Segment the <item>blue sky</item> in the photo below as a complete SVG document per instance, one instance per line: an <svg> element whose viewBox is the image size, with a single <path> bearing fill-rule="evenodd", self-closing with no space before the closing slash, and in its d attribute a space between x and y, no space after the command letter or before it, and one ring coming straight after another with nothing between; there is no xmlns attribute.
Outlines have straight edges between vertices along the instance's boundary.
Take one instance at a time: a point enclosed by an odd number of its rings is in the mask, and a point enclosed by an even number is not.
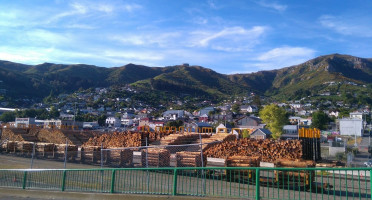
<svg viewBox="0 0 372 200"><path fill-rule="evenodd" d="M301 63L318 56L335 53L346 54L367 58L372 58L372 1L346 0L333 1L329 0L287 1L253 0L175 0L146 0L74 1L50 0L14 1L0 0L0 60L6 60L28 64L38 64L46 62L68 64L81 63L107 67L116 67L131 63L162 67L186 63L203 66L225 74L254 72L264 70L277 69Z"/></svg>

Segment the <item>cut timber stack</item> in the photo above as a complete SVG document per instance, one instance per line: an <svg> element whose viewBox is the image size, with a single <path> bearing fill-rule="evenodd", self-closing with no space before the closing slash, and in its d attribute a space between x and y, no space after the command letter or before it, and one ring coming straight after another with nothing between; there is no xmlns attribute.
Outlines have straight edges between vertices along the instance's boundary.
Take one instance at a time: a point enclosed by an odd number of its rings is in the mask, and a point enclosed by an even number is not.
<svg viewBox="0 0 372 200"><path fill-rule="evenodd" d="M141 157L142 167L169 167L170 165L170 153L168 150L164 149L160 149L156 148L157 149L149 148L147 149L143 149L141 152Z"/></svg>
<svg viewBox="0 0 372 200"><path fill-rule="evenodd" d="M91 138L86 142L82 145L85 146L101 146L102 143L104 148L125 147L138 147L142 145L143 145L142 138L146 135L138 132L132 132L128 131L126 132L115 132L111 134L110 133L104 134L100 136L96 136L92 138Z"/></svg>
<svg viewBox="0 0 372 200"><path fill-rule="evenodd" d="M167 132L157 131L155 132L149 132L148 139L149 137L149 141L150 143L153 142L161 140L162 138L170 134Z"/></svg>
<svg viewBox="0 0 372 200"><path fill-rule="evenodd" d="M122 150L108 150L103 152L106 152L106 164L109 165L114 165L114 163L119 166L122 167L133 167L133 150L129 149L126 149Z"/></svg>
<svg viewBox="0 0 372 200"><path fill-rule="evenodd" d="M55 146L53 143L36 143L35 150L36 156L44 158L46 158L51 155L53 155Z"/></svg>
<svg viewBox="0 0 372 200"><path fill-rule="evenodd" d="M260 165L261 157L257 156L256 157L244 156L230 156L226 158L225 163L225 167L259 167ZM240 183L244 183L251 182L256 179L255 178L255 170L243 170L231 169L227 169L226 172L226 176L228 181L237 181Z"/></svg>
<svg viewBox="0 0 372 200"><path fill-rule="evenodd" d="M203 145L203 152L212 146L213 146L213 143L218 141L225 142L230 141L234 141L236 140L236 136L232 134L226 133L218 133L213 135L209 138L202 139L202 143L209 143L211 144L207 144ZM198 142L200 143L199 139Z"/></svg>
<svg viewBox="0 0 372 200"><path fill-rule="evenodd" d="M55 149L54 158L57 159L61 159L63 160L65 156L66 146L66 144L57 144L55 145ZM74 145L67 145L67 160L70 160L75 161L77 156L78 150L78 146Z"/></svg>
<svg viewBox="0 0 372 200"><path fill-rule="evenodd" d="M205 167L207 164L207 158L204 154L203 157L203 161L201 158L201 153L199 152L194 152L182 151L176 153L176 167Z"/></svg>
<svg viewBox="0 0 372 200"><path fill-rule="evenodd" d="M29 142L24 141L20 142L17 142L17 151L23 154L31 154L33 150L33 146L34 144L33 142Z"/></svg>
<svg viewBox="0 0 372 200"><path fill-rule="evenodd" d="M296 185L300 184L302 186L308 186L314 182L315 178L315 171L306 170L297 170L293 169L295 170L275 170L274 173L277 182L282 183L292 184ZM316 163L314 161L308 160L300 160L302 159L294 160L283 159L279 159L274 163L275 167L294 168L311 168L315 167Z"/></svg>
<svg viewBox="0 0 372 200"><path fill-rule="evenodd" d="M29 131L28 129L16 128L4 128L1 137L2 140L6 140L7 139L13 141L25 141L36 142L38 141L36 137L28 132Z"/></svg>
<svg viewBox="0 0 372 200"><path fill-rule="evenodd" d="M266 139L267 140L258 140L245 138L245 139L226 141L221 143L213 144L205 151L208 157L220 158L224 158L235 155L242 156L257 156L261 157L263 162L272 162L276 160L281 158L292 159L300 159L302 155L302 148L300 140L290 140L282 141Z"/></svg>
<svg viewBox="0 0 372 200"><path fill-rule="evenodd" d="M8 153L15 153L16 151L17 143L14 141L8 141L2 144L2 148Z"/></svg>
<svg viewBox="0 0 372 200"><path fill-rule="evenodd" d="M101 147L99 146L84 146L82 147L81 148L81 162L86 163L97 163L98 160L101 160Z"/></svg>
<svg viewBox="0 0 372 200"><path fill-rule="evenodd" d="M57 130L51 129L42 129L38 132L37 137L41 142L53 143L58 144L65 144L67 139L68 144L74 144L74 142L67 137L66 136L63 132Z"/></svg>
<svg viewBox="0 0 372 200"><path fill-rule="evenodd" d="M192 133L190 134L171 134L161 139L160 142L161 145L174 145L189 144L193 143L200 138L199 134ZM201 134L202 138L209 138L210 136L205 134Z"/></svg>

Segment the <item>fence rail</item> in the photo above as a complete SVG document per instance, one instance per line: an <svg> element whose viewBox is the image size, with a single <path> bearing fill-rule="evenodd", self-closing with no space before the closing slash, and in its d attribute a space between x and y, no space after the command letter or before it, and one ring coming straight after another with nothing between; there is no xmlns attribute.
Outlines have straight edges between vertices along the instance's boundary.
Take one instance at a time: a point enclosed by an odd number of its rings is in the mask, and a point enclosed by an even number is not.
<svg viewBox="0 0 372 200"><path fill-rule="evenodd" d="M41 169L19 170L0 170L0 187L27 189L83 192L112 193L153 194L168 195L185 195L215 197L232 198L265 199L366 199L372 199L371 193L372 189L371 178L372 168L261 168L223 167L196 167L184 168L132 168L110 169L73 169L69 170Z"/></svg>

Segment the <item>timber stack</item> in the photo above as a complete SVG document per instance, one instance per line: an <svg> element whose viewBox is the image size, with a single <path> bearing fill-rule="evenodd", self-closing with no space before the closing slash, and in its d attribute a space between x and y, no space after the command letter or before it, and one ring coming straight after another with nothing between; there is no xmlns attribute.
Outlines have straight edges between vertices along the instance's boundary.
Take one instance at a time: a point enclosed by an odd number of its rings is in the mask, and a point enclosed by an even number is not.
<svg viewBox="0 0 372 200"><path fill-rule="evenodd" d="M299 170L293 169L295 170L275 170L274 173L277 182L282 183L286 183L290 184L291 183L303 186L308 186L314 182L315 178L315 171L306 170ZM283 159L279 159L274 163L275 167L292 168L314 168L316 164L314 161L308 160L304 160L300 159L296 160Z"/></svg>
<svg viewBox="0 0 372 200"><path fill-rule="evenodd" d="M66 149L67 149L67 160L75 161L77 157L78 150L78 146L74 145L58 144L55 145L55 149L54 158L57 159L62 159L62 161L65 157ZM67 145L67 148L66 147Z"/></svg>
<svg viewBox="0 0 372 200"><path fill-rule="evenodd" d="M214 145L212 144L216 142L220 142L235 141L236 140L236 136L232 134L226 133L217 133L208 138L202 139L202 143L205 144L202 146L203 150L204 151ZM199 143L200 143L199 139L198 142Z"/></svg>
<svg viewBox="0 0 372 200"><path fill-rule="evenodd" d="M104 159L107 166L108 165L114 165L122 167L133 167L133 150L129 149L119 150L114 149L112 150L103 151L105 152L104 156L106 156L106 159Z"/></svg>
<svg viewBox="0 0 372 200"><path fill-rule="evenodd" d="M170 165L170 153L169 151L165 149L155 148L149 148L147 149L143 149L141 152L141 159L142 167L169 167Z"/></svg>
<svg viewBox="0 0 372 200"><path fill-rule="evenodd" d="M81 162L84 163L92 163L92 164L96 163L101 160L101 146L84 146L82 147L81 148Z"/></svg>
<svg viewBox="0 0 372 200"><path fill-rule="evenodd" d="M202 157L200 152L194 152L182 151L176 153L176 167L205 167L207 164L207 158L204 154L203 157Z"/></svg>
<svg viewBox="0 0 372 200"><path fill-rule="evenodd" d="M260 167L261 157L257 156L253 157L249 156L230 156L226 158L225 163L225 167ZM256 170L248 169L249 170L243 169L245 170L237 169L227 169L226 172L226 179L229 181L237 181L241 183L245 182L243 183L251 182L255 180Z"/></svg>
<svg viewBox="0 0 372 200"><path fill-rule="evenodd" d="M145 139L146 135L145 133L133 132L128 131L126 132L118 132L103 134L100 136L96 136L92 138L90 138L87 142L82 145L85 146L101 146L101 143L102 144L104 148L125 147L137 147L145 145Z"/></svg>
<svg viewBox="0 0 372 200"><path fill-rule="evenodd" d="M205 152L208 157L221 158L225 158L229 156L256 156L261 157L263 162L272 162L280 158L293 159L300 159L302 155L302 146L300 140L292 140L280 141L267 139L265 140L258 140L245 138L245 139L234 140L222 142L223 143L212 144Z"/></svg>
<svg viewBox="0 0 372 200"><path fill-rule="evenodd" d="M35 152L37 157L46 158L51 155L53 154L55 146L53 143L35 143Z"/></svg>

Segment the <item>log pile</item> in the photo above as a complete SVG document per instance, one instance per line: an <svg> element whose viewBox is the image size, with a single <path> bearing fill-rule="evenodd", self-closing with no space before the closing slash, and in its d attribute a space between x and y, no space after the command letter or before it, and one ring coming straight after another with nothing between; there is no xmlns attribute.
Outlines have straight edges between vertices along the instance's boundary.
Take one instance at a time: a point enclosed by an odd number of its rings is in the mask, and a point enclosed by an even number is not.
<svg viewBox="0 0 372 200"><path fill-rule="evenodd" d="M65 155L66 148L66 144L56 144L55 147L54 158L57 159L64 159ZM77 156L78 150L78 146L74 145L67 145L67 160L70 160L75 161Z"/></svg>
<svg viewBox="0 0 372 200"><path fill-rule="evenodd" d="M306 185L308 185L315 181L315 171L306 170L276 170L275 169L274 174L276 178L276 181L280 182L291 183ZM300 159L296 160L283 159L279 159L274 163L275 167L294 168L307 168L311 167L311 168L315 167L316 163L314 161L308 160L304 160Z"/></svg>
<svg viewBox="0 0 372 200"><path fill-rule="evenodd" d="M143 149L141 152L141 159L142 167L169 167L170 165L170 153L169 151L165 149L155 148L149 148L147 149Z"/></svg>
<svg viewBox="0 0 372 200"><path fill-rule="evenodd" d="M161 140L162 138L170 134L171 133L161 131L158 131L154 132L149 132L148 139L149 137L149 141L150 143L153 142Z"/></svg>
<svg viewBox="0 0 372 200"><path fill-rule="evenodd" d="M203 161L201 158L201 153L199 152L194 152L182 151L176 153L176 167L205 167L207 163L207 158L204 154L203 157Z"/></svg>
<svg viewBox="0 0 372 200"><path fill-rule="evenodd" d="M8 153L12 153L10 152L14 153L16 152L17 142L15 141L8 141L2 144L2 149L6 151Z"/></svg>
<svg viewBox="0 0 372 200"><path fill-rule="evenodd" d="M101 146L84 146L82 147L81 148L81 162L86 163L96 163L101 160Z"/></svg>
<svg viewBox="0 0 372 200"><path fill-rule="evenodd" d="M65 144L67 139L68 144L74 144L73 141L72 141L63 134L62 132L51 129L40 129L40 130L37 134L37 138L42 142L52 143L59 144Z"/></svg>
<svg viewBox="0 0 372 200"><path fill-rule="evenodd" d="M225 159L225 166L228 167L259 167L260 165L261 157L257 156L256 157L244 156L230 156ZM247 183L245 182L253 181L255 178L255 170L245 170L227 169L226 172L227 180L230 181L235 181L242 182Z"/></svg>
<svg viewBox="0 0 372 200"><path fill-rule="evenodd" d="M257 140L247 138L243 139L227 141L220 143L212 144L205 152L208 157L221 158L225 158L229 156L236 156L234 155L243 156L257 156L261 157L263 162L272 162L280 158L293 159L300 159L302 155L302 146L300 141L296 140L290 140L282 141L266 139L267 140Z"/></svg>
<svg viewBox="0 0 372 200"><path fill-rule="evenodd" d="M236 136L232 134L226 133L218 133L213 135L209 138L202 139L202 143L210 143L208 144L203 145L203 152L212 146L213 146L213 143L218 141L225 142L230 141L234 141L236 140ZM198 142L199 143L200 143L199 139Z"/></svg>
<svg viewBox="0 0 372 200"><path fill-rule="evenodd" d="M36 155L40 157L45 158L49 156L47 155L52 155L54 151L55 145L52 143L36 143L35 150Z"/></svg>
<svg viewBox="0 0 372 200"><path fill-rule="evenodd" d="M121 167L133 167L133 150L129 149L126 149L122 150L113 150L103 151L106 152L106 164L108 165L112 165L115 163Z"/></svg>
<svg viewBox="0 0 372 200"><path fill-rule="evenodd" d="M185 134L171 134L161 139L160 142L161 145L174 145L189 144L193 143L199 139L199 134L191 133L187 133ZM201 134L202 138L209 138L210 136L205 134Z"/></svg>
<svg viewBox="0 0 372 200"><path fill-rule="evenodd" d="M22 142L17 142L17 146L16 148L18 152L30 154L33 152L33 147L34 143L32 142L28 142L24 141Z"/></svg>
<svg viewBox="0 0 372 200"><path fill-rule="evenodd" d="M23 135L27 134L26 130L24 129L10 128L6 128L2 130L1 140L5 140L7 139L11 141L25 141L25 138L24 140Z"/></svg>
<svg viewBox="0 0 372 200"><path fill-rule="evenodd" d="M102 143L104 148L131 147L138 147L143 145L143 138L145 141L145 133L133 132L127 131L129 132L115 132L111 134L110 133L104 134L100 136L96 136L92 138L90 138L87 142L82 145L85 146L101 146Z"/></svg>

